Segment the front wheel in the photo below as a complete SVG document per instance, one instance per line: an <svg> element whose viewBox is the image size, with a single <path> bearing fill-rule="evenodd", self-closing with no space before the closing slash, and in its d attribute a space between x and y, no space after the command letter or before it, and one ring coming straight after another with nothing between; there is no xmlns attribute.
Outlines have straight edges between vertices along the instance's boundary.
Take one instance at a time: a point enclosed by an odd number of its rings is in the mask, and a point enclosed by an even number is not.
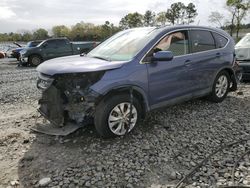
<svg viewBox="0 0 250 188"><path fill-rule="evenodd" d="M133 98L133 103L131 109L130 103L130 99L129 95L122 94L118 94L100 102L96 109L95 116L95 126L98 133L100 135L105 138L106 138L125 135L127 133L131 132L133 128L134 128L141 117L142 111L141 106L139 102L136 98ZM129 120L130 118L130 122L129 124ZM129 110L132 109L132 111Z"/></svg>
<svg viewBox="0 0 250 188"><path fill-rule="evenodd" d="M216 78L214 82L212 91L209 97L209 99L210 101L218 103L223 101L226 97L228 93L230 85L230 79L229 74L225 71L221 71L216 77Z"/></svg>
<svg viewBox="0 0 250 188"><path fill-rule="evenodd" d="M29 64L32 66L37 66L42 63L42 58L40 56L36 55L31 55L28 60Z"/></svg>

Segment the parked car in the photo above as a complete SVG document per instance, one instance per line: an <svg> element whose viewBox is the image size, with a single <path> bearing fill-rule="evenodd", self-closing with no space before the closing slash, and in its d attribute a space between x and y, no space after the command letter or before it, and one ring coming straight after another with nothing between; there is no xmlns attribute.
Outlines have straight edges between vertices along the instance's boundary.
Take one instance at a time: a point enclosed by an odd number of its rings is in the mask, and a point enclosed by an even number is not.
<svg viewBox="0 0 250 188"><path fill-rule="evenodd" d="M234 41L227 33L221 30L206 27L190 26L171 26L173 27L155 28L138 28L121 31L105 41L91 51L85 56L73 56L53 59L45 62L38 66L39 78L37 85L42 92L42 97L39 101L40 106L39 110L42 115L55 125L62 126L70 122L77 124L83 124L86 118L93 117L96 130L103 137L121 136L129 132L135 127L139 120L145 116L145 113L155 109L189 100L195 98L206 96L213 102L222 102L230 91L236 91L237 85L235 71Z"/></svg>
<svg viewBox="0 0 250 188"><path fill-rule="evenodd" d="M29 48L30 49L25 49L20 52L21 56L20 61L21 59L21 64L24 65L28 64L32 66L36 66L46 60L58 57L67 56L78 54L85 53L89 51L96 46L96 42L91 41L89 42L71 42L66 38L57 38L55 39L48 39L39 44L37 47Z"/></svg>
<svg viewBox="0 0 250 188"><path fill-rule="evenodd" d="M18 48L22 46L18 43L16 42L11 43L7 42L0 45L0 51L4 52L5 53L5 57L11 57L12 51L13 50L17 48L18 46Z"/></svg>
<svg viewBox="0 0 250 188"><path fill-rule="evenodd" d="M10 55L12 58L17 58L15 59L20 60L20 51L25 49L35 47L42 42L42 40L38 40L36 41L31 41L26 44L26 46L22 47L23 46L19 46L19 48L13 49Z"/></svg>
<svg viewBox="0 0 250 188"><path fill-rule="evenodd" d="M241 68L242 68L242 80L250 80L250 33L248 33L236 44L235 48L236 54L236 58L239 63Z"/></svg>
<svg viewBox="0 0 250 188"><path fill-rule="evenodd" d="M1 51L0 52L0 59L5 58L6 55L5 52Z"/></svg>

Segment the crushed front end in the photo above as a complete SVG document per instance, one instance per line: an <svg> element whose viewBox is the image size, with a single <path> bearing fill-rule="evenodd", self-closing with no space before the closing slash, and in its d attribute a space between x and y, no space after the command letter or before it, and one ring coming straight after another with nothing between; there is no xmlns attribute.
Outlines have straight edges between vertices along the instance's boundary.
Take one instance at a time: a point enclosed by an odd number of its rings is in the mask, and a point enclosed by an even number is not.
<svg viewBox="0 0 250 188"><path fill-rule="evenodd" d="M44 117L48 120L54 125L61 127L65 126L68 122L80 125L93 117L95 109L95 105L100 97L100 95L89 88L93 85L93 84L100 80L104 73L102 70L98 72L83 73L71 74L64 74L52 76L46 75L39 72L39 78L37 84L38 89L42 91L42 95L39 101L40 106L38 110L41 114Z"/></svg>

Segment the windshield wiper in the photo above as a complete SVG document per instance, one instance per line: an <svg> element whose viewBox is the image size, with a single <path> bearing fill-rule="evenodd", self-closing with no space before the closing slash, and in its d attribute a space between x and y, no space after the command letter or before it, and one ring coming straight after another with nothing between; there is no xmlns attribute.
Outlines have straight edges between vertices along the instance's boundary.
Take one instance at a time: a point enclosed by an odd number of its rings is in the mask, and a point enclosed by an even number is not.
<svg viewBox="0 0 250 188"><path fill-rule="evenodd" d="M97 56L91 56L91 57L103 60L107 61L111 61L108 59L103 57Z"/></svg>

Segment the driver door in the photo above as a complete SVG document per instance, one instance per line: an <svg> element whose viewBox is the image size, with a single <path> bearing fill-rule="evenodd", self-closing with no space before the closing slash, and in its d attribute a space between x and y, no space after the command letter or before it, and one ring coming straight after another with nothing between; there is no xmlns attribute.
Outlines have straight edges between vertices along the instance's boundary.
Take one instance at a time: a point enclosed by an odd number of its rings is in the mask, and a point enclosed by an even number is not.
<svg viewBox="0 0 250 188"><path fill-rule="evenodd" d="M46 59L49 59L57 57L57 50L58 46L57 45L56 40L48 40L46 43L45 48L44 46L43 53L46 55L43 57L46 57Z"/></svg>
<svg viewBox="0 0 250 188"><path fill-rule="evenodd" d="M188 95L190 91L190 86L186 64L187 60L186 56L189 52L189 42L188 31L184 30L182 31L174 32L166 36L155 46L151 50L144 59L143 61L147 60L151 58L155 52L160 51L171 51L175 57L169 61L164 61L146 62L148 73L149 93L150 101L152 108L156 107L156 108L161 106L165 103L173 101L173 102L184 97Z"/></svg>

